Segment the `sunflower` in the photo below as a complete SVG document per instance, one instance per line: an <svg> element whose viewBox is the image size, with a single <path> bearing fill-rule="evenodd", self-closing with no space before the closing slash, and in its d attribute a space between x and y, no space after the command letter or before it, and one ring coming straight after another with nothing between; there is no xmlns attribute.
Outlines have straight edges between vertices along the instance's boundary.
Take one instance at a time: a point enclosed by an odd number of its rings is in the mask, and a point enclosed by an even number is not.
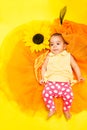
<svg viewBox="0 0 87 130"><path fill-rule="evenodd" d="M50 34L50 23L46 21L33 21L31 22L26 25L26 29L24 31L24 40L25 46L29 46L31 51L32 52L36 51L36 52L40 51L44 49L48 49L49 47L49 42L48 42Z"/></svg>

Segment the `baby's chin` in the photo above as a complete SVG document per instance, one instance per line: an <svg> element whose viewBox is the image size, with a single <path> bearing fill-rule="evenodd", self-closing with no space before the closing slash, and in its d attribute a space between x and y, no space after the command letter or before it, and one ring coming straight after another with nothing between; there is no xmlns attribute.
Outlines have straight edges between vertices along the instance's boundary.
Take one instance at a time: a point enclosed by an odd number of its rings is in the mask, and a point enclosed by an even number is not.
<svg viewBox="0 0 87 130"><path fill-rule="evenodd" d="M62 52L62 51L57 50L53 50L52 53L54 54L58 54Z"/></svg>

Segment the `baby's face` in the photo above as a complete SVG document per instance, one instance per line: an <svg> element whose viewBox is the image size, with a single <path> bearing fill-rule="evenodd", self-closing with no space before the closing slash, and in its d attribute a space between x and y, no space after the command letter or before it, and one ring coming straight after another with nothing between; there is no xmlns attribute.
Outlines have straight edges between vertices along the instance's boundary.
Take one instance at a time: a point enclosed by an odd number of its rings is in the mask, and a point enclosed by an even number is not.
<svg viewBox="0 0 87 130"><path fill-rule="evenodd" d="M52 53L57 54L58 54L66 49L66 45L63 40L61 36L52 36L50 40L50 49Z"/></svg>

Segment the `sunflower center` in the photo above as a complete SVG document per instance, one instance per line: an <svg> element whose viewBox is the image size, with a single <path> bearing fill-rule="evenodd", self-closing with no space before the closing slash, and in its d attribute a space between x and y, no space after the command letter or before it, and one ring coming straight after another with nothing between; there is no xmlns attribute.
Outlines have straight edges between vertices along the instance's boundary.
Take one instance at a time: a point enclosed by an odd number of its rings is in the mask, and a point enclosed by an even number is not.
<svg viewBox="0 0 87 130"><path fill-rule="evenodd" d="M44 39L44 36L41 34L36 34L32 37L34 38L32 39L35 44L39 44L43 43Z"/></svg>

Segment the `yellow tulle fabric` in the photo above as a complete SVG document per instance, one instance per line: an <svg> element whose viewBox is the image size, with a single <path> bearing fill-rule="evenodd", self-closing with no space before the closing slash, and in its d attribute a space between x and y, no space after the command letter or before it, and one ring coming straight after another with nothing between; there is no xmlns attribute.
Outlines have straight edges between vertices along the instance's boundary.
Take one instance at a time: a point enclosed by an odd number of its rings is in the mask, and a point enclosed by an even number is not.
<svg viewBox="0 0 87 130"><path fill-rule="evenodd" d="M2 62L1 71L2 77L1 81L1 85L0 87L10 100L13 100L17 102L22 111L27 111L32 110L36 112L40 110L46 111L46 109L42 98L42 94L43 86L40 85L37 81L35 74L37 75L37 79L40 71L41 65L42 64L44 59L48 52L48 50L43 50L40 52L31 52L30 48L26 46L25 45L23 41L25 25L22 26L18 28L10 34L7 37L3 42L3 43L1 47L1 64ZM74 23L70 21L65 21L62 26L59 24L59 20L57 18L52 25L51 28L51 33L57 32L61 32L66 40L69 44L68 47L68 51L74 56L78 63L81 69L82 74L85 79L85 81L77 84L72 87L74 95L74 98L71 110L72 112L77 113L87 109L87 60L87 26L85 25ZM57 108L57 113L60 114L62 113L62 101L60 98L59 100L55 99L55 103ZM37 63L39 64L35 64L35 60L39 61ZM42 54L45 54L41 56L43 57L38 57Z"/></svg>

